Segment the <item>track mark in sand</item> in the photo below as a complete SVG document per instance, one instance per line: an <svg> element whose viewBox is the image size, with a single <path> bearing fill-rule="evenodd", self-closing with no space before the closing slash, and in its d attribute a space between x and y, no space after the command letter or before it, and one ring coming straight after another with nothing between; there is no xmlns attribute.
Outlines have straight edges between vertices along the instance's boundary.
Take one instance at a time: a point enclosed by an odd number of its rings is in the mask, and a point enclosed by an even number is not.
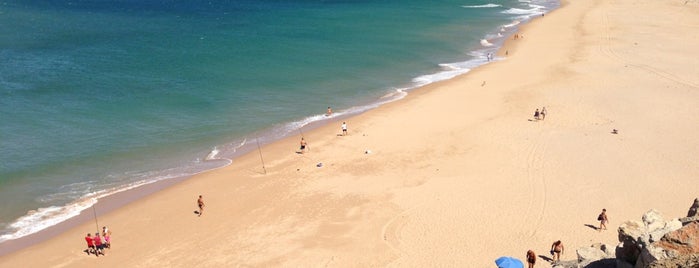
<svg viewBox="0 0 699 268"><path fill-rule="evenodd" d="M602 42L598 47L599 51L608 56L614 59L619 62L623 63L627 66L638 68L668 80L681 84L695 88L699 88L699 84L693 82L686 79L681 78L676 75L653 67L648 65L644 64L631 63L625 59L615 51L611 47L612 40L609 19L609 15L605 13L602 18Z"/></svg>
<svg viewBox="0 0 699 268"><path fill-rule="evenodd" d="M381 237L382 241L393 250L399 254L403 255L405 252L399 248L401 240L399 233L405 223L408 214L413 212L418 207L422 206L422 204L413 207L400 213L394 217L389 220L382 228Z"/></svg>
<svg viewBox="0 0 699 268"><path fill-rule="evenodd" d="M533 237L536 233L536 231L541 225L546 208L547 198L547 192L546 177L542 174L543 164L542 143L541 138L537 138L528 149L527 158L526 160L527 164L526 170L529 187L529 202L527 208L527 218L531 217L532 213L535 213L534 219L536 222L535 226L532 230L530 237ZM537 196L541 196L537 199L540 199L539 204L535 204ZM539 194L536 192L542 192Z"/></svg>

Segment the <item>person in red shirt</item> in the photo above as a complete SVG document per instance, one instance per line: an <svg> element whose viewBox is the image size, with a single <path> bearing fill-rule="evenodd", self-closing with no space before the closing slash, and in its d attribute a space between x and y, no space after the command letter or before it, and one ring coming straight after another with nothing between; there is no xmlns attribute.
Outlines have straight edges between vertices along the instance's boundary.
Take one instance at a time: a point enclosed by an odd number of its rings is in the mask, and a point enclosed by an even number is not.
<svg viewBox="0 0 699 268"><path fill-rule="evenodd" d="M94 243L94 247L96 248L96 254L99 254L97 253L104 255L103 245L101 239L99 235L99 233L95 233L95 235L93 239Z"/></svg>
<svg viewBox="0 0 699 268"><path fill-rule="evenodd" d="M96 256L98 256L97 253L93 238L92 238L90 233L88 233L85 238L88 247L85 251L88 255L92 253L95 253Z"/></svg>

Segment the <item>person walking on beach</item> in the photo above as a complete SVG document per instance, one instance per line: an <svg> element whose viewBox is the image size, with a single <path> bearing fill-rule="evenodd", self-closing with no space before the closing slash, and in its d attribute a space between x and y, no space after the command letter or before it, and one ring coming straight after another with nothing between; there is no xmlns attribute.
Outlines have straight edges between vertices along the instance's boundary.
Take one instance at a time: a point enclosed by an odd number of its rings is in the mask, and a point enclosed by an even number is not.
<svg viewBox="0 0 699 268"><path fill-rule="evenodd" d="M526 254L526 261L527 259L528 268L533 268L535 264L536 260L536 255L533 250L528 250Z"/></svg>
<svg viewBox="0 0 699 268"><path fill-rule="evenodd" d="M552 262L557 263L555 262L560 262L560 256L564 251L564 247L561 241L559 239L552 244L550 253L552 254Z"/></svg>
<svg viewBox="0 0 699 268"><path fill-rule="evenodd" d="M545 107L543 107L540 113L541 119L542 120L544 120L547 112Z"/></svg>
<svg viewBox="0 0 699 268"><path fill-rule="evenodd" d="M606 225L608 221L608 218L606 213L606 209L603 209L601 213L599 215L597 219L599 222L600 220L600 226L598 229L598 231L605 230L607 230L607 226Z"/></svg>
<svg viewBox="0 0 699 268"><path fill-rule="evenodd" d="M534 114L534 119L539 120L540 116L540 112L539 109L536 109L535 113Z"/></svg>
<svg viewBox="0 0 699 268"><path fill-rule="evenodd" d="M96 248L94 244L94 241L90 233L87 233L86 237L84 238L87 243L87 249L86 251L88 255L92 253L93 253L97 256L98 256Z"/></svg>
<svg viewBox="0 0 699 268"><path fill-rule="evenodd" d="M304 138L302 136L300 143L300 152L301 154L305 153L305 149L306 151L307 144Z"/></svg>
<svg viewBox="0 0 699 268"><path fill-rule="evenodd" d="M199 195L199 197L197 201L198 207L199 207L199 211L198 215L199 217L203 214L203 210L205 205L203 200L203 196L201 195Z"/></svg>
<svg viewBox="0 0 699 268"><path fill-rule="evenodd" d="M343 122L341 126L341 127L343 134L341 135L346 136L347 134L347 126L346 122Z"/></svg>
<svg viewBox="0 0 699 268"><path fill-rule="evenodd" d="M104 247L102 242L100 236L99 232L96 232L94 238L93 236L94 245L96 249L96 254L100 254L105 255L104 252Z"/></svg>
<svg viewBox="0 0 699 268"><path fill-rule="evenodd" d="M104 238L104 247L107 248L111 248L111 230L110 230L105 226L104 225L102 231L102 235Z"/></svg>

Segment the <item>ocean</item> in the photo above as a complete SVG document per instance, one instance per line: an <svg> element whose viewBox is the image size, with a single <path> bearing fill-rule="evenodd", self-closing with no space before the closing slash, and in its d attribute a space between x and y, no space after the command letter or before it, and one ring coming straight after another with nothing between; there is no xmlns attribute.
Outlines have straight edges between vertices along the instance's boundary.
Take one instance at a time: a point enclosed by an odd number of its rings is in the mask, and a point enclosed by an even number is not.
<svg viewBox="0 0 699 268"><path fill-rule="evenodd" d="M183 0L4 0L0 4L0 174L0 243L34 233L70 218L98 202L98 198L158 181L188 176L228 164L260 142L264 144L298 132L300 127L333 119L323 116L328 106L333 108L335 117L353 115L401 98L417 87L459 75L488 62L486 55L495 52L505 39L513 34L521 23L558 7L558 0L460 0L364 0L360 1L304 0L272 1L268 0L206 1Z"/></svg>

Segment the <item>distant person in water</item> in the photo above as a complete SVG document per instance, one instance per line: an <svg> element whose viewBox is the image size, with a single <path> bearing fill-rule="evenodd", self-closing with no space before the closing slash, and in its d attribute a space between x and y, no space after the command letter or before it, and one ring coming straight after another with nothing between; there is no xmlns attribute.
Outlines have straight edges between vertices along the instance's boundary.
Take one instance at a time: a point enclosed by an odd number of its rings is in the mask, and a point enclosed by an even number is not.
<svg viewBox="0 0 699 268"><path fill-rule="evenodd" d="M205 205L203 200L203 196L201 195L199 195L199 197L197 201L198 207L199 207L199 211L198 216L201 216L203 214L203 210Z"/></svg>
<svg viewBox="0 0 699 268"><path fill-rule="evenodd" d="M342 131L343 135L342 133L343 136L347 135L347 126L346 122L343 122L341 126Z"/></svg>
<svg viewBox="0 0 699 268"><path fill-rule="evenodd" d="M328 116L332 115L333 112L332 111L331 107L328 107L326 112L326 116Z"/></svg>
<svg viewBox="0 0 699 268"><path fill-rule="evenodd" d="M302 136L300 143L300 152L301 154L305 153L307 145L307 144L304 138Z"/></svg>
<svg viewBox="0 0 699 268"><path fill-rule="evenodd" d="M526 254L526 261L527 259L528 268L533 268L535 264L536 260L536 255L533 250L528 250Z"/></svg>

